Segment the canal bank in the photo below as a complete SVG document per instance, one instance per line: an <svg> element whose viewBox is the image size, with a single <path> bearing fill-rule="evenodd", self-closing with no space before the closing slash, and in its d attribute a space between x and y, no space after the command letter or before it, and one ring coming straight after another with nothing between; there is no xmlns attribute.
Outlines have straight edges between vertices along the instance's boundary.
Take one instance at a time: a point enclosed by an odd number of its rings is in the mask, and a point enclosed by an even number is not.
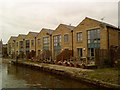
<svg viewBox="0 0 120 90"><path fill-rule="evenodd" d="M69 78L61 76L63 75L58 75L53 73L45 72L45 71L30 67L23 66L19 65L15 65L11 64L4 60L1 60L4 62L0 65L2 65L2 68L0 68L1 73L0 76L2 73L2 87L3 89L8 88L14 88L19 89L19 88L21 89L28 88L32 89L30 88L52 88L50 89L59 88L64 88L62 89L67 88L95 88L97 87L86 83L77 81L72 79L72 80Z"/></svg>
<svg viewBox="0 0 120 90"><path fill-rule="evenodd" d="M16 61L14 60L12 60L12 63L16 65L16 64L18 65L26 66L29 67L45 71L50 72L55 74L64 76L68 77L72 79L74 79L78 81L80 81L91 84L92 85L94 85L98 87L111 88L120 88L120 85L115 84L111 84L107 82L105 82L95 79L91 79L87 77L89 73L93 72L94 74L94 70L83 69L79 68L71 67L62 66L58 65L50 64L41 63L37 62L33 62L25 60L20 60L16 63Z"/></svg>

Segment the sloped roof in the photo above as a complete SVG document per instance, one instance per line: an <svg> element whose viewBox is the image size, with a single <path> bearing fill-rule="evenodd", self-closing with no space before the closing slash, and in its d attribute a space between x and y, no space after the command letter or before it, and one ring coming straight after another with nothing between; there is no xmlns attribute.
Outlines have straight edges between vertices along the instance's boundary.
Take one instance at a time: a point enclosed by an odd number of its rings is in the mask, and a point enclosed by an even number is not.
<svg viewBox="0 0 120 90"><path fill-rule="evenodd" d="M17 37L16 36L12 36L10 37L14 40L16 40Z"/></svg>
<svg viewBox="0 0 120 90"><path fill-rule="evenodd" d="M47 33L52 34L54 30L50 29L43 28Z"/></svg>
<svg viewBox="0 0 120 90"><path fill-rule="evenodd" d="M101 24L105 24L106 26L111 27L116 29L120 29L119 28L113 25L109 24L105 22L94 19L87 17L85 19L87 18L101 23Z"/></svg>
<svg viewBox="0 0 120 90"><path fill-rule="evenodd" d="M18 34L24 38L27 36L24 34Z"/></svg>
<svg viewBox="0 0 120 90"><path fill-rule="evenodd" d="M68 25L64 24L59 24L62 25L71 30L74 30L75 26Z"/></svg>
<svg viewBox="0 0 120 90"><path fill-rule="evenodd" d="M18 38L15 36L11 36L8 41L7 43L11 40L16 40Z"/></svg>
<svg viewBox="0 0 120 90"><path fill-rule="evenodd" d="M36 32L28 32L30 33L35 37L39 34Z"/></svg>

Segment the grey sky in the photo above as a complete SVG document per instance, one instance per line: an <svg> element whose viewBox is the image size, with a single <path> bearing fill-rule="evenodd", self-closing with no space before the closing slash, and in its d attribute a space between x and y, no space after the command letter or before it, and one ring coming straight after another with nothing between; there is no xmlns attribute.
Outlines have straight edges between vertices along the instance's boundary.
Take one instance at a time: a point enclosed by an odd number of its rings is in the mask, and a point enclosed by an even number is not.
<svg viewBox="0 0 120 90"><path fill-rule="evenodd" d="M0 2L0 38L2 38L4 43L8 43L7 42L11 35L16 36L19 34L26 34L30 31L34 31L38 32L43 28L47 28L54 29L61 23L66 24L70 24L76 26L87 16L92 18L100 20L103 17L105 17L104 21L114 25L117 26L118 24L118 0L106 0L106 2L98 0L96 3L94 0L83 0L85 1L79 0L2 0Z"/></svg>

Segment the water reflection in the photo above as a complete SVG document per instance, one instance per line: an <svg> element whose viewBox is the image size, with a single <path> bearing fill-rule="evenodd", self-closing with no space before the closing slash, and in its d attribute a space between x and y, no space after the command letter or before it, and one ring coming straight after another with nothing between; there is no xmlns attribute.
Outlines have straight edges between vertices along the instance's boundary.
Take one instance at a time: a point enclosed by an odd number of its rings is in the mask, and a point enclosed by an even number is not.
<svg viewBox="0 0 120 90"><path fill-rule="evenodd" d="M89 88L94 86L90 86L76 81L60 76L59 76L49 73L38 70L32 69L27 67L17 66L9 64L3 64L2 67L3 67L2 70L2 76L3 74L2 81L2 87L5 88Z"/></svg>

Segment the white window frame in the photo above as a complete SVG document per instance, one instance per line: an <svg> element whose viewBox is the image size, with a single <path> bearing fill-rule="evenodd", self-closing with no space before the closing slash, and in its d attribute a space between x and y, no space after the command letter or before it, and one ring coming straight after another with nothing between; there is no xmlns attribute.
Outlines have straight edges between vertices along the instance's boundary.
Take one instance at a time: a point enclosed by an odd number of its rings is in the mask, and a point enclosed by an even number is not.
<svg viewBox="0 0 120 90"><path fill-rule="evenodd" d="M83 41L82 40L82 32L77 32L77 42Z"/></svg>

